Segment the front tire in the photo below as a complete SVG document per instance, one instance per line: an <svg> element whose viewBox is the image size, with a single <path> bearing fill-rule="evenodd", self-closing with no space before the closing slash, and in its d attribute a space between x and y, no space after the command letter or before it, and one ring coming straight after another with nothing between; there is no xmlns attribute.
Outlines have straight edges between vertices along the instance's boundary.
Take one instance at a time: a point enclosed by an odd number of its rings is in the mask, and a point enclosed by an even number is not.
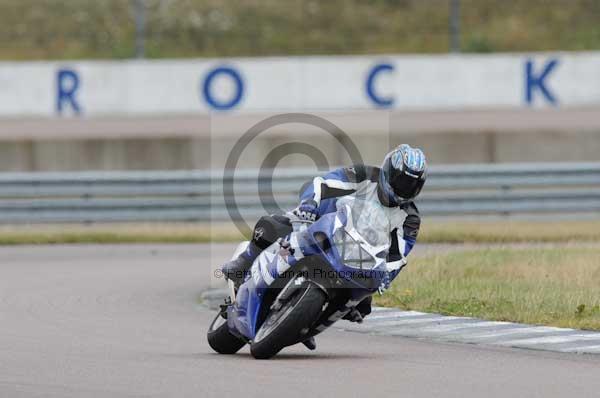
<svg viewBox="0 0 600 398"><path fill-rule="evenodd" d="M213 350L220 354L228 354L226 355L234 354L242 348L246 343L234 335L230 332L225 317L220 312L211 324L207 333L207 339L210 346Z"/></svg>
<svg viewBox="0 0 600 398"><path fill-rule="evenodd" d="M302 338L301 331L311 327L322 311L323 306L326 301L326 294L317 286L313 283L309 282L306 288L299 290L291 300L279 310L274 312L269 313L261 327L257 333L255 339L251 344L250 350L253 357L257 359L268 359L274 356L285 347L299 342Z"/></svg>

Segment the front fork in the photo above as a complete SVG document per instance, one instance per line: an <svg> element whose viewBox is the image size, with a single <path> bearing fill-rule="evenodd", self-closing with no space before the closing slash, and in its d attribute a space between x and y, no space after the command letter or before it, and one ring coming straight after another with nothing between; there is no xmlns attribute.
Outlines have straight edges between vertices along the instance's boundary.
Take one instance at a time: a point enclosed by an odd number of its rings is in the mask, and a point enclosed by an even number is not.
<svg viewBox="0 0 600 398"><path fill-rule="evenodd" d="M236 291L234 282L230 280L228 280L229 298L229 300L226 299L226 303L227 305L231 305L235 304L236 298Z"/></svg>

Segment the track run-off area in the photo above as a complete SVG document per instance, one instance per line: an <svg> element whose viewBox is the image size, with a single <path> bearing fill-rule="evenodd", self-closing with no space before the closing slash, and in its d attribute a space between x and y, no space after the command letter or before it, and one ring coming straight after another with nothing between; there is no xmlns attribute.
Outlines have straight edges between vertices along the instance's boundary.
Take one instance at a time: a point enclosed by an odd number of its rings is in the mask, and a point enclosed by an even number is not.
<svg viewBox="0 0 600 398"><path fill-rule="evenodd" d="M246 348L233 357L214 354L206 342L205 333L214 313L198 302L199 295L211 285L211 269L230 257L234 244L210 245L146 245L28 246L0 248L0 397L141 397L314 396L380 396L433 397L502 397L511 396L544 397L596 397L600 388L600 356L545 352L512 348L438 342L433 340L329 330L317 337L317 351L308 351L302 346L287 348L271 361L258 361L251 358ZM449 248L435 246L422 247L420 254Z"/></svg>

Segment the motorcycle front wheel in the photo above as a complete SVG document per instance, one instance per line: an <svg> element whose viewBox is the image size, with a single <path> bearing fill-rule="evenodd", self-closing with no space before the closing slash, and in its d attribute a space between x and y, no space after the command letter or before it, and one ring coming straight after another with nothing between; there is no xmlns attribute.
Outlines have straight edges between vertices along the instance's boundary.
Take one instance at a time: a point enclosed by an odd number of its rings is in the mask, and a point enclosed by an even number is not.
<svg viewBox="0 0 600 398"><path fill-rule="evenodd" d="M260 328L251 344L250 350L253 357L257 359L268 359L274 356L285 347L296 343L301 340L303 331L312 326L319 316L326 301L326 293L313 283L308 282L305 288L300 289L280 308L276 311L271 311Z"/></svg>
<svg viewBox="0 0 600 398"><path fill-rule="evenodd" d="M207 339L211 348L218 353L223 354L234 354L242 348L246 343L231 333L228 328L227 321L223 313L219 313L209 327L207 334Z"/></svg>

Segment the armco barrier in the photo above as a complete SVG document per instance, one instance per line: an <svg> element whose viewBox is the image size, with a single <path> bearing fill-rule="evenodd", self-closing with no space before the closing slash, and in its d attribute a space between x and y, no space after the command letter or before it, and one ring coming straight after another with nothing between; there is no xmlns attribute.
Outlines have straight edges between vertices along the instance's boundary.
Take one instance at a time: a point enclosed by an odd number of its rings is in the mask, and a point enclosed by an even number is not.
<svg viewBox="0 0 600 398"><path fill-rule="evenodd" d="M233 179L234 195L223 195L223 172L185 171L46 173L12 173L0 174L0 223L90 222L163 221L192 221L229 220L230 216L226 203L237 206L242 217L249 221L265 213L293 207L297 202L298 189L316 174L313 169L285 169L276 171L272 179L258 178L258 170L241 170L227 176ZM527 164L435 166L431 168L429 179L417 203L424 215L510 215L544 213L587 213L600 211L600 163L550 164ZM267 194L272 187L272 198Z"/></svg>

